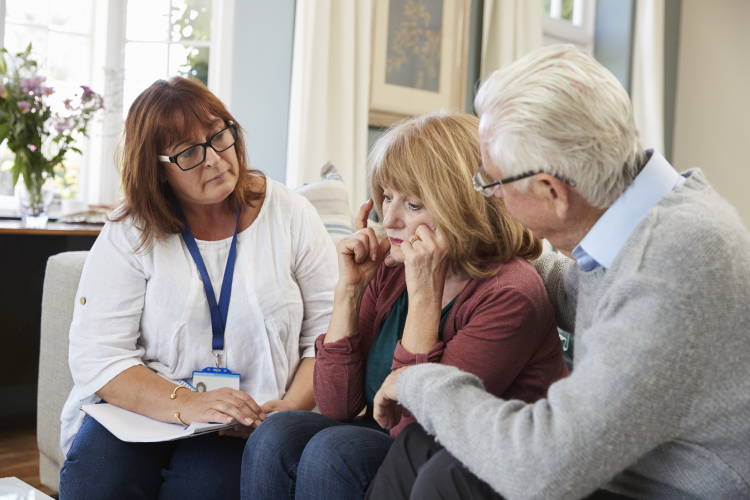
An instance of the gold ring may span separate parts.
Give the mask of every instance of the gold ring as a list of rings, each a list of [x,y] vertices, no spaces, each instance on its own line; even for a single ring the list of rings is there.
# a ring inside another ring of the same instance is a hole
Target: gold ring
[[[413,245],[415,241],[421,241],[421,239],[417,236],[416,235],[409,239],[410,246],[411,245]]]
[[[175,417],[183,426],[188,427],[189,427],[189,425],[182,421],[180,417],[180,413],[179,412],[175,412],[174,415]]]

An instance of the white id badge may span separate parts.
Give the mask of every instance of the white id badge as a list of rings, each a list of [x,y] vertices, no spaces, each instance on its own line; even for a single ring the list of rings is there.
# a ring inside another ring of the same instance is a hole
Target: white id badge
[[[240,389],[240,374],[236,374],[225,368],[206,367],[201,371],[193,371],[192,384],[198,392],[205,392],[226,387],[238,390]]]

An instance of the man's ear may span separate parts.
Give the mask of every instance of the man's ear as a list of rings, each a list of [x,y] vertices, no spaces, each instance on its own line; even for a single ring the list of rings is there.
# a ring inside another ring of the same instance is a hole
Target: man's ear
[[[540,173],[535,176],[535,187],[538,196],[541,196],[554,206],[558,218],[562,220],[566,220],[570,207],[570,203],[569,192],[570,186],[554,176],[546,173]]]

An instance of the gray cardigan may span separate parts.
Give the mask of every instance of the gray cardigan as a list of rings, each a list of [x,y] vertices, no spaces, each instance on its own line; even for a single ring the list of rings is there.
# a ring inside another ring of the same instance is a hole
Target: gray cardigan
[[[534,264],[542,275],[560,327],[575,333],[575,363],[572,375],[550,386],[548,397],[533,404],[497,399],[484,391],[478,378],[447,366],[424,364],[404,371],[397,384],[398,399],[415,414],[418,421],[467,467],[508,499],[580,499],[600,486],[636,498],[750,498],[750,236],[733,208],[712,189],[699,169],[686,172],[687,182],[662,198],[637,225],[610,268],[581,273],[574,261],[548,253]]]

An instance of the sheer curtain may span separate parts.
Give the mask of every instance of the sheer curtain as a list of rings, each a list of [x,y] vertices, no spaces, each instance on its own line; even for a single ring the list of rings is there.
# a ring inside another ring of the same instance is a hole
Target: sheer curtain
[[[536,0],[485,0],[484,5],[481,63],[481,76],[482,80],[486,79],[491,73],[504,65],[514,61],[531,51],[542,46],[543,31],[542,24],[542,10],[541,3]]]
[[[371,0],[298,0],[296,6],[286,177],[286,185],[293,187],[318,180],[320,167],[327,161],[331,161],[342,176],[349,190],[351,207],[357,207],[366,200],[366,176],[365,167],[367,144],[372,6]]]
[[[642,144],[645,148],[653,148],[664,153],[664,48],[665,0],[638,0],[636,4],[636,14],[633,50],[633,60],[631,88],[631,96],[636,124],[641,134]]]

